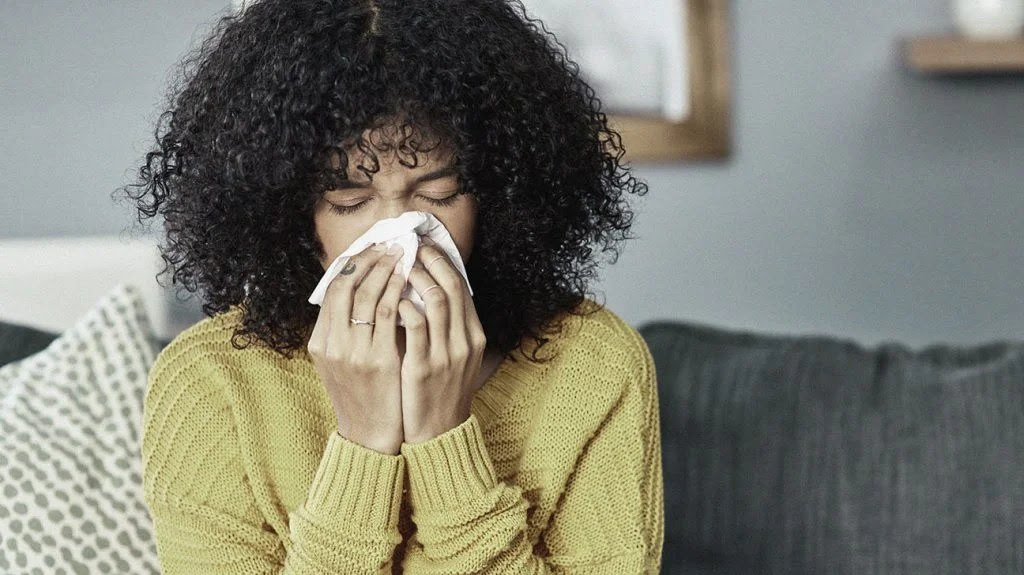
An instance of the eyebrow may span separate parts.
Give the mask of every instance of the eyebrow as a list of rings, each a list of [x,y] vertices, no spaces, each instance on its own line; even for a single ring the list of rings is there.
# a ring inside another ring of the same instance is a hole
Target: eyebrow
[[[458,174],[458,169],[454,166],[450,165],[445,167],[437,169],[422,175],[416,178],[412,181],[412,186],[426,181],[428,181],[440,179]],[[357,182],[345,179],[338,181],[335,189],[360,188],[367,188],[371,187],[371,182]]]

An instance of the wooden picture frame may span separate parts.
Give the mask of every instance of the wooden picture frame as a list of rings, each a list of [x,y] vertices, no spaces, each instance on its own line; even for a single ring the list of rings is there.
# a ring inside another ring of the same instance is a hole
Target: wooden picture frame
[[[639,163],[660,163],[686,161],[724,159],[730,154],[731,145],[730,126],[731,103],[730,56],[727,0],[678,0],[686,3],[686,34],[689,77],[690,112],[685,120],[678,122],[656,117],[608,115],[610,125],[621,134],[627,161]]]

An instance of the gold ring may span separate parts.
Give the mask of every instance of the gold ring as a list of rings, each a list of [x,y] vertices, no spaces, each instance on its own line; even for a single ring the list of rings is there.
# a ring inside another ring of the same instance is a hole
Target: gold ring
[[[427,288],[422,292],[421,297],[424,297],[426,293],[430,291],[432,289],[441,287],[438,285],[440,284],[435,284]]]
[[[439,259],[442,259],[446,257],[442,254],[437,256],[429,262],[427,263],[425,267],[429,269],[430,265]]]

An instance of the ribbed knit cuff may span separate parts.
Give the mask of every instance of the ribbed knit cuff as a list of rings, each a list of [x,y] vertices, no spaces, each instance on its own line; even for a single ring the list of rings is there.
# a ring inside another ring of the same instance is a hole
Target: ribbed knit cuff
[[[475,415],[471,414],[467,420],[444,433],[422,443],[413,444],[403,443],[400,452],[405,458],[410,480],[410,502],[413,509],[430,511],[453,508],[479,497],[497,485],[496,474],[485,444],[481,428]]]
[[[371,529],[389,529],[397,527],[402,498],[405,464],[402,455],[389,455],[378,452],[351,441],[334,431],[329,436],[324,453],[311,485],[305,505],[306,511],[313,516],[321,518],[326,522],[335,522],[339,517],[354,525]]]

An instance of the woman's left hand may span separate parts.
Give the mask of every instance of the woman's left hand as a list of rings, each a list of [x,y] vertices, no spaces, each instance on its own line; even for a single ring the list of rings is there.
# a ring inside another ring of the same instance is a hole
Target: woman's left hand
[[[405,352],[401,367],[401,395],[405,443],[424,442],[457,426],[468,419],[476,381],[481,368],[486,343],[486,339],[465,281],[444,252],[432,245],[424,244],[418,248],[416,263],[409,275],[410,284],[424,299],[425,317],[409,300],[401,300],[398,310],[405,325]]]

